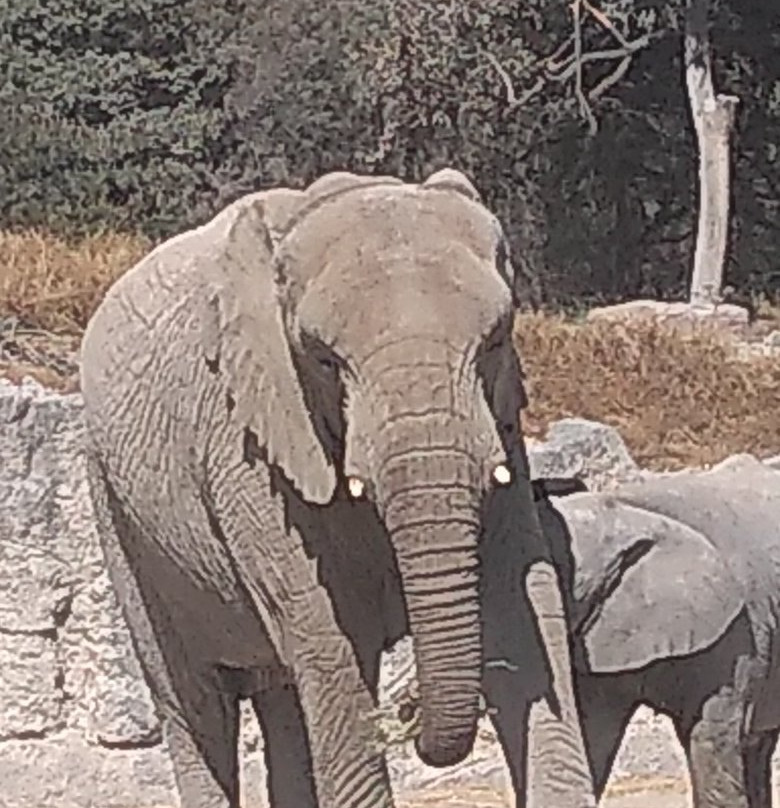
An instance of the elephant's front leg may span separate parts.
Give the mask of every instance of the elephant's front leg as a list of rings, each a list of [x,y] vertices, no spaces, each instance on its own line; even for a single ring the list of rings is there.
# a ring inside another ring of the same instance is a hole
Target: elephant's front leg
[[[232,468],[230,476],[212,493],[216,529],[221,531],[243,582],[281,658],[292,670],[308,732],[313,772],[321,808],[387,808],[393,804],[384,757],[375,745],[375,729],[371,714],[376,705],[362,677],[351,644],[339,626],[328,592],[319,581],[315,564],[307,555],[301,538],[295,529],[286,525],[282,500],[272,494],[266,471],[241,464]]]
[[[263,734],[269,804],[271,808],[318,808],[316,785],[313,778],[311,758],[305,721],[296,689],[291,685],[282,685],[260,691],[253,696],[252,701]]]
[[[144,595],[140,584],[148,568],[139,557],[128,558],[121,543],[131,547],[143,546],[144,536],[138,525],[115,500],[109,500],[106,477],[95,457],[88,452],[86,464],[96,523],[108,571],[133,640],[133,644],[159,715],[172,762],[182,808],[239,808],[239,769],[237,743],[239,720],[237,700],[219,689],[209,666],[185,645],[170,618],[163,594],[148,586]],[[197,513],[199,504],[195,499],[190,504],[192,514]],[[189,530],[192,526],[180,525],[180,531]]]
[[[363,677],[373,698],[377,698],[381,653],[407,632],[402,594],[399,581],[391,575],[376,525],[372,531],[371,514],[361,513],[356,520],[334,519],[335,531],[326,541],[320,558],[319,577],[329,591],[339,623],[350,639]],[[318,808],[306,727],[297,689],[292,686],[279,686],[256,693],[253,699],[254,707],[263,730],[270,808]]]

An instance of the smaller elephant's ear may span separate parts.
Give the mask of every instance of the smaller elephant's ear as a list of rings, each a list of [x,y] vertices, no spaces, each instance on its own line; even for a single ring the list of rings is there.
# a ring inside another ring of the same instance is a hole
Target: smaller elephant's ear
[[[461,172],[451,168],[444,168],[431,175],[422,183],[422,187],[426,189],[443,190],[452,190],[465,196],[475,202],[481,202],[481,195],[469,179]]]
[[[295,209],[295,198],[284,197],[290,208],[284,214],[273,210],[275,197],[254,193],[237,201],[205,226],[210,232],[203,252],[197,256],[207,278],[210,313],[204,332],[204,347],[212,372],[223,376],[228,391],[230,416],[245,429],[244,438],[250,437],[271,464],[278,465],[308,501],[323,504],[330,501],[336,484],[335,472],[316,436],[299,382],[287,338],[273,270],[273,239],[266,222],[277,217],[276,227],[284,226],[283,219]]]
[[[687,655],[708,648],[722,636],[745,606],[744,596],[725,559],[703,534],[678,521],[654,512],[629,505],[606,495],[586,496],[568,502],[564,499],[555,504],[566,518],[578,567],[574,580],[582,575],[583,567],[592,567],[589,556],[610,555],[602,569],[602,580],[595,588],[606,590],[593,598],[589,615],[577,630],[583,638],[593,672],[616,672],[640,668],[658,660]]]

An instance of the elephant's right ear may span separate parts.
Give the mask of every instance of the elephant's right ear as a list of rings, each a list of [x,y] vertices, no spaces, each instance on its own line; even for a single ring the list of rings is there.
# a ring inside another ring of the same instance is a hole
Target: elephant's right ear
[[[308,412],[287,339],[273,268],[274,239],[267,222],[275,217],[274,230],[283,229],[285,218],[295,213],[295,197],[284,197],[289,208],[281,214],[271,194],[253,194],[239,200],[216,217],[206,228],[213,228],[208,252],[198,257],[207,277],[209,314],[204,332],[204,347],[212,372],[222,374],[229,392],[231,415],[254,439],[269,463],[278,465],[307,501],[323,504],[331,499],[336,483],[336,476],[317,438]]]
[[[641,668],[654,661],[688,655],[710,647],[722,636],[745,606],[744,594],[723,556],[705,536],[682,522],[643,508],[631,506],[609,496],[592,495],[570,501],[563,499],[555,504],[563,513],[572,535],[572,546],[577,563],[575,578],[593,577],[594,566],[601,567],[600,581],[590,605],[590,612],[576,631],[583,638],[593,672],[615,672]],[[593,564],[593,558],[600,555],[606,563]]]

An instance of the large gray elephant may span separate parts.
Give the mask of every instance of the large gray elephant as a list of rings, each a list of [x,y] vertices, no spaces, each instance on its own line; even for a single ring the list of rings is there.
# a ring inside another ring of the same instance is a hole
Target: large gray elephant
[[[671,717],[689,763],[696,808],[771,808],[771,758],[780,728],[780,473],[748,455],[737,455],[708,471],[695,471],[625,486],[608,493],[573,493],[577,488],[564,480],[534,480],[543,528],[553,545],[556,562],[564,579],[583,732],[598,798],[602,794],[625,729],[638,704],[646,704]]]
[[[120,279],[108,292],[83,336],[81,376],[90,485],[109,570],[164,726],[184,808],[232,808],[238,805],[238,700],[251,697],[265,736],[271,803],[277,808],[391,806],[385,758],[377,747],[373,719],[381,651],[409,630],[413,638],[419,681],[417,752],[428,765],[445,766],[463,760],[473,745],[483,689],[504,692],[503,669],[512,680],[528,665],[547,669],[544,690],[552,709],[540,717],[547,755],[538,767],[542,784],[561,757],[575,755],[574,777],[555,780],[559,807],[589,804],[587,765],[578,728],[559,590],[533,504],[517,410],[525,403],[520,368],[512,344],[512,270],[502,229],[464,176],[448,168],[413,186],[392,178],[335,173],[322,178],[303,191],[273,190],[243,197],[203,226],[163,243]],[[516,733],[508,710],[496,720],[510,744]],[[524,619],[506,628],[502,609],[508,601]]]

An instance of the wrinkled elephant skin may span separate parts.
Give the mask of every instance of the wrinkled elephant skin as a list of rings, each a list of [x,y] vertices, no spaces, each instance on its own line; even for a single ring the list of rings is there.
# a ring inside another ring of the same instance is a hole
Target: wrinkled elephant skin
[[[503,232],[465,176],[447,168],[415,186],[385,177],[330,173],[303,191],[273,190],[242,197],[209,222],[158,246],[110,289],[87,328],[82,347],[82,375],[91,487],[109,569],[164,724],[184,808],[232,808],[238,801],[238,698],[252,697],[266,740],[270,798],[274,808],[391,806],[385,759],[376,748],[372,719],[381,649],[408,629],[414,640],[420,690],[418,754],[429,765],[444,766],[464,759],[473,744],[479,712],[484,652],[481,557],[491,540],[485,503],[505,493],[501,522],[512,522],[516,543],[534,553],[542,538],[531,494],[517,411],[525,404],[520,369],[512,345],[513,273]],[[517,628],[512,652],[522,657]]]

